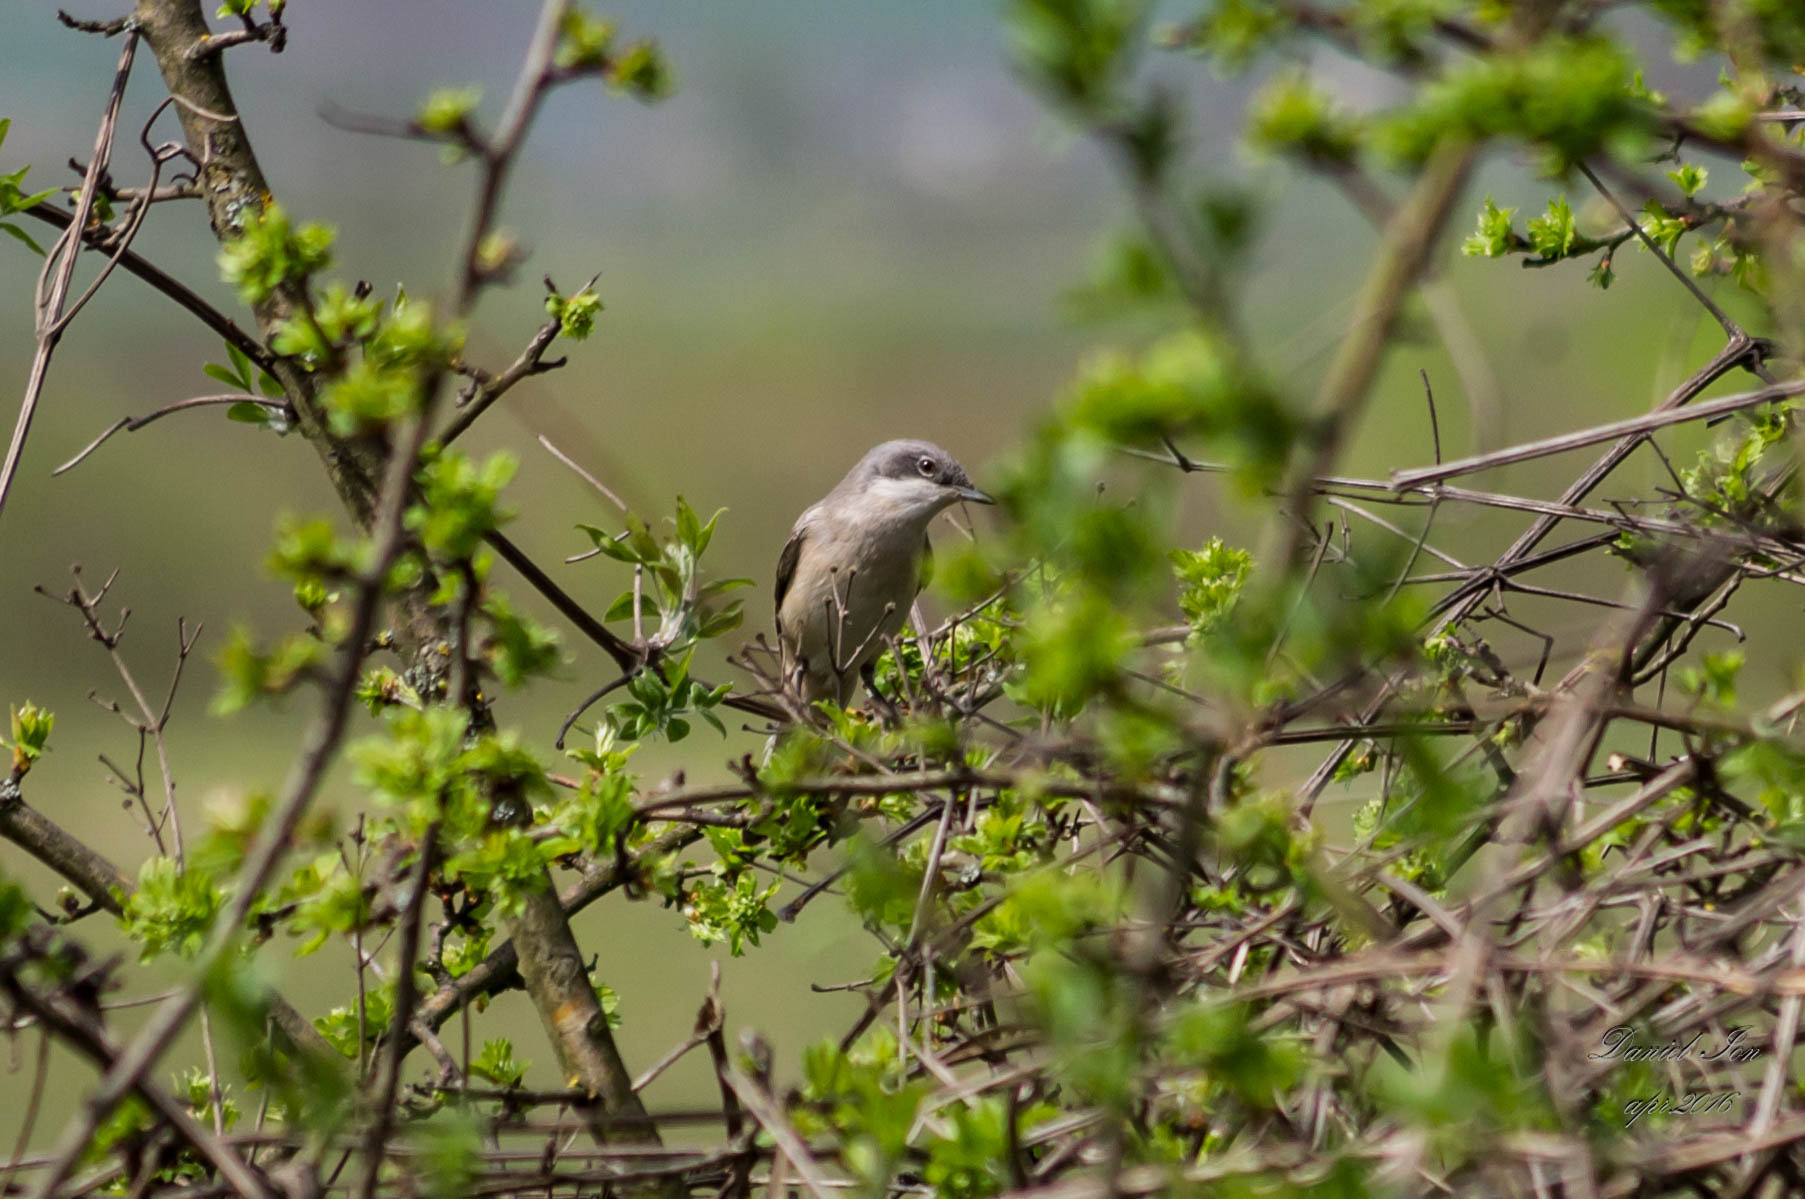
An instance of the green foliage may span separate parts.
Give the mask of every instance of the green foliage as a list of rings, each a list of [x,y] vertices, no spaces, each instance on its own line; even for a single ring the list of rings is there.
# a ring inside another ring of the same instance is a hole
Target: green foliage
[[[843,1052],[830,1042],[820,1042],[806,1050],[803,1057],[803,1109],[797,1112],[798,1125],[809,1131],[833,1130],[845,1146],[848,1166],[875,1192],[884,1189],[909,1148],[911,1127],[926,1089],[924,1084],[908,1082],[893,1031],[882,1024],[849,1052]]]
[[[370,889],[363,879],[345,868],[338,853],[324,853],[308,865],[296,870],[277,898],[294,906],[286,923],[289,932],[304,938],[294,951],[297,957],[312,953],[325,945],[329,939],[369,929],[375,925]]]
[[[1114,234],[1099,245],[1087,283],[1067,293],[1065,300],[1069,307],[1081,316],[1100,317],[1140,308],[1162,311],[1173,299],[1173,287],[1169,272],[1154,246],[1138,232],[1121,231]]]
[[[1653,697],[1640,680],[1583,709],[1588,753],[1565,780],[1545,779],[1573,719],[1558,687],[1518,667],[1519,644],[1560,594],[1457,550],[1451,594],[1420,576],[1445,527],[1404,527],[1461,501],[1452,487],[1373,541],[1358,522],[1327,535],[1299,465],[1337,447],[1298,401],[1315,366],[1272,353],[1247,301],[1259,220],[1278,194],[1189,167],[1177,64],[1142,72],[1150,6],[1139,0],[1015,0],[1008,8],[1013,61],[1124,173],[1143,226],[1113,236],[1078,304],[1087,315],[1129,315],[1007,463],[981,472],[1005,518],[939,560],[935,588],[962,607],[882,655],[875,678],[889,705],[824,706],[816,721],[734,749],[729,784],[692,783],[660,755],[655,788],[632,772],[639,746],[727,728],[712,648],[741,626],[746,579],[713,579],[702,564],[718,529],[679,496],[668,519],[585,527],[614,583],[603,617],[629,645],[632,665],[604,695],[574,779],[550,775],[527,731],[497,727],[490,684],[517,689],[559,668],[559,638],[487,584],[514,460],[429,444],[415,468],[393,563],[327,521],[286,520],[269,555],[309,626],[264,648],[239,632],[221,652],[221,712],[291,689],[348,649],[371,722],[352,737],[346,816],[319,804],[291,832],[282,874],[251,901],[245,939],[304,956],[343,940],[375,955],[357,997],[314,1021],[334,1054],[378,1071],[397,1000],[393,961],[412,900],[424,899],[418,990],[485,977],[470,1018],[508,977],[492,957],[531,895],[663,899],[702,945],[747,955],[808,903],[841,903],[877,942],[860,1037],[809,1049],[798,1091],[749,1044],[749,1067],[829,1169],[873,1194],[990,1195],[1030,1186],[1355,1197],[1382,1185],[1394,1143],[1447,1193],[1513,1187],[1515,1162],[1584,1138],[1602,1171],[1623,1162],[1621,1117],[1658,1076],[1633,1069],[1552,1096],[1537,1021],[1618,987],[1626,904],[1569,902],[1581,884],[1642,891],[1679,945],[1719,910],[1756,920],[1765,871],[1805,844],[1805,758],[1765,714],[1738,715],[1744,653],[1708,653],[1663,624],[1676,659]],[[1355,0],[1323,10],[1224,0],[1184,10],[1156,39],[1236,71],[1285,55],[1249,94],[1245,134],[1279,180],[1314,171],[1374,209],[1413,190],[1421,163],[1456,147],[1526,152],[1556,177],[1514,208],[1486,196],[1464,254],[1544,266],[1579,258],[1608,286],[1617,250],[1642,239],[1753,292],[1736,317],[1784,362],[1786,264],[1772,256],[1796,217],[1799,131],[1757,116],[1802,100],[1797,84],[1753,64],[1804,60],[1796,15],[1759,0],[1718,92],[1684,109],[1645,86],[1632,43],[1582,5],[1550,15],[1487,0]],[[327,281],[332,235],[253,202],[221,252],[224,275],[272,332],[277,374],[317,401],[335,462],[379,458],[460,374],[464,331],[424,304]],[[1748,578],[1797,571],[1775,542],[1797,537],[1796,497],[1779,490],[1795,441],[1791,411],[1777,404],[1735,424],[1650,510],[1697,526],[1686,537],[1626,532],[1624,556],[1678,606],[1695,544],[1711,534]],[[466,1195],[497,1177],[482,1159],[537,1101],[511,1039],[492,1036],[468,1062],[468,1087],[406,1083],[381,1184],[408,1194]],[[269,1118],[314,1145],[350,1143],[358,1077],[271,1037],[272,997],[249,951],[202,979],[203,997]],[[121,922],[143,958],[196,953],[272,811],[255,795],[220,802],[182,857],[147,862]],[[547,84],[584,76],[650,101],[671,87],[661,52],[575,5],[563,10]],[[1583,845],[1565,842],[1595,809],[1566,806],[1568,788],[1631,787],[1684,752],[1695,773]],[[228,416],[285,432],[297,416],[278,382],[232,344],[204,373],[235,393]],[[159,1152],[156,1177],[203,1189],[210,1173],[126,1106],[89,1151]],[[429,94],[412,123],[451,153],[489,155],[474,89]],[[1379,104],[1348,105],[1304,68],[1318,41],[1397,80]],[[0,879],[0,969],[61,934],[20,889]],[[1193,529],[1283,489],[1269,560]],[[1723,38],[1721,13],[1693,0],[1643,5],[1702,51]],[[603,307],[593,283],[543,301],[558,337],[584,341]],[[29,704],[12,715],[13,774],[40,757],[52,722]],[[1353,322],[1348,345],[1379,365],[1409,307]],[[1582,163],[1622,194],[1634,221],[1568,202]],[[486,283],[522,257],[513,235],[482,228],[471,266]],[[1713,200],[1705,155],[1747,156],[1743,196]],[[619,1024],[618,962],[581,961],[609,1027]],[[1616,750],[1646,703],[1665,705],[1648,763]],[[349,595],[386,605],[366,645],[347,646]],[[189,1070],[173,1093],[211,1124],[214,1075]],[[1367,295],[1408,292],[1390,237]],[[66,985],[83,959],[40,953],[29,974]],[[1239,492],[1219,509],[1201,477],[1220,458]],[[0,179],[0,219],[27,205],[22,170]],[[1641,981],[1706,993],[1713,980],[1654,972]],[[1751,1008],[1776,996],[1741,981],[1720,987]],[[1773,854],[1720,871],[1677,858]],[[1533,863],[1533,889],[1493,883]],[[1315,774],[1304,756],[1346,742]]]
[[[418,411],[424,374],[448,368],[461,348],[464,336],[459,328],[437,326],[429,308],[421,303],[399,303],[364,336],[358,333],[372,322],[350,319],[342,330],[303,319],[290,320],[276,340],[276,348],[316,364],[328,361],[354,343],[362,353],[321,392],[333,432],[342,437],[371,435]]]
[[[47,749],[49,737],[55,722],[54,713],[27,701],[9,708],[11,743],[0,738],[0,749],[11,748],[11,773],[15,779],[23,777]]]
[[[133,1094],[120,1103],[96,1128],[93,1137],[82,1152],[82,1161],[89,1163],[98,1161],[123,1144],[139,1140],[155,1126],[153,1113],[145,1102]]]
[[[520,1087],[531,1062],[518,1062],[513,1058],[514,1048],[512,1042],[505,1038],[485,1040],[480,1053],[470,1060],[470,1072],[499,1087],[506,1088]]]
[[[25,890],[4,875],[0,875],[0,945],[24,931],[36,917],[36,910]]]
[[[1479,216],[1477,231],[1466,239],[1462,246],[1462,252],[1468,256],[1502,257],[1512,252],[1527,248],[1528,243],[1513,231],[1512,220],[1515,210],[1510,208],[1500,208],[1489,195]]]
[[[562,296],[553,289],[549,293],[544,304],[547,314],[559,321],[560,335],[576,341],[585,340],[593,330],[595,318],[603,306],[600,296],[594,290],[592,285],[587,285],[569,297]]]
[[[1437,22],[1457,16],[1461,6],[1457,0],[1361,0],[1350,7],[1352,22],[1360,37],[1363,48],[1375,58],[1386,64],[1415,65],[1426,59],[1428,42]]]
[[[460,1199],[470,1194],[482,1162],[483,1126],[474,1113],[464,1109],[454,1109],[408,1125],[408,1137],[416,1151],[410,1160],[413,1190],[428,1199]]]
[[[279,524],[275,543],[267,560],[267,568],[274,575],[291,581],[304,608],[315,609],[321,606],[332,587],[352,580],[366,568],[370,548],[362,539],[341,537],[330,523],[322,519],[302,520],[287,516]]]
[[[1197,437],[1221,449],[1231,458],[1248,488],[1270,484],[1282,469],[1298,431],[1298,423],[1260,373],[1234,345],[1199,330],[1187,330],[1158,340],[1138,361],[1113,351],[1093,355],[1081,368],[1064,416],[1071,427],[1113,441],[1134,444],[1165,438]]]
[[[0,175],[0,218],[5,218],[30,208],[55,194],[55,188],[32,194],[25,193],[22,184],[30,168],[25,166],[8,174]],[[41,246],[15,222],[0,219],[0,230],[21,243],[41,257],[46,253]],[[0,144],[3,144],[11,123],[10,118],[0,118]]]
[[[1677,673],[1676,683],[1682,692],[1695,698],[1705,707],[1733,712],[1736,702],[1736,683],[1745,661],[1745,656],[1739,649],[1718,653],[1707,653],[1701,656],[1698,665],[1681,667]]]
[[[1777,447],[1783,447],[1791,429],[1790,409],[1784,406],[1768,410],[1760,417],[1739,427],[1735,434],[1718,439],[1711,447],[1700,452],[1694,466],[1679,473],[1686,496],[1705,505],[1705,523],[1729,522],[1757,526],[1786,518],[1772,509],[1762,492],[1762,474]]]
[[[1210,538],[1201,551],[1175,549],[1168,553],[1180,586],[1179,607],[1196,636],[1206,636],[1232,614],[1241,596],[1253,565],[1251,555],[1244,550],[1228,546],[1220,537]]]
[[[642,101],[651,102],[665,98],[675,90],[675,81],[669,64],[656,44],[649,41],[639,41],[628,46],[616,55],[605,76],[612,88]]]
[[[296,226],[282,206],[271,201],[266,207],[244,211],[234,238],[223,243],[219,260],[223,277],[236,288],[241,299],[248,305],[260,304],[274,292],[285,287],[304,286],[311,275],[329,265],[335,234],[329,227],[311,222]]]
[[[614,23],[596,18],[581,6],[573,5],[562,15],[555,61],[562,70],[606,68],[616,32]]]
[[[265,370],[254,368],[249,358],[233,343],[225,342],[230,367],[208,362],[203,368],[204,374],[228,386],[251,395],[260,394],[268,399],[281,400],[285,394],[281,384]],[[292,429],[291,414],[285,404],[273,404],[247,400],[228,406],[227,416],[232,420],[261,425],[279,434],[285,434]]]
[[[1528,237],[1531,247],[1542,259],[1551,261],[1566,257],[1574,253],[1578,237],[1571,208],[1563,195],[1550,201],[1546,212],[1543,216],[1531,219],[1528,224]]]
[[[1015,687],[1022,702],[1069,717],[1119,682],[1127,654],[1133,645],[1133,633],[1121,612],[1100,595],[1086,594],[1063,602],[1056,600],[1043,604],[1030,617],[1022,644],[1023,678]]]
[[[325,659],[327,647],[316,638],[305,634],[295,634],[282,639],[270,650],[258,650],[246,629],[239,628],[234,630],[215,659],[222,683],[213,703],[214,714],[227,715],[243,708],[258,698],[286,693],[296,682],[317,674]]]
[[[1708,171],[1705,167],[1690,163],[1682,163],[1678,168],[1667,171],[1667,175],[1681,190],[1687,197],[1694,197],[1701,191],[1708,181]]]
[[[347,1058],[358,1059],[361,1051],[372,1049],[387,1032],[393,1017],[394,993],[392,983],[369,986],[361,995],[361,1007],[357,1004],[341,1006],[314,1020],[315,1027],[332,1047]]]
[[[725,727],[715,710],[730,691],[730,685],[724,684],[709,688],[687,676],[693,649],[679,658],[665,658],[657,668],[638,671],[629,678],[626,689],[630,698],[609,708],[607,715],[610,724],[625,741],[643,740],[656,735],[674,743],[683,740],[691,730],[689,716],[699,716],[718,732],[725,735]]]
[[[1795,850],[1805,850],[1805,753],[1774,740],[1756,740],[1732,750],[1719,761],[1718,769],[1725,780],[1734,786],[1754,788],[1754,801],[1759,804],[1766,818],[1767,836],[1779,844]]]
[[[1253,1012],[1243,1005],[1206,1002],[1180,1005],[1160,1036],[1160,1053],[1179,1068],[1199,1071],[1210,1091],[1221,1091],[1253,1110],[1270,1111],[1278,1107],[1278,1101],[1303,1081],[1305,1056],[1300,1045],[1288,1038],[1264,1035],[1253,1024]]]
[[[201,948],[224,901],[218,883],[201,870],[185,868],[166,856],[149,858],[139,872],[136,888],[126,901],[121,922],[127,934],[139,945],[141,960],[147,961],[168,952],[190,957]]]
[[[1554,1114],[1540,1086],[1541,1068],[1529,1040],[1528,1024],[1515,1028],[1509,1038],[1487,1020],[1455,1026],[1445,1047],[1409,1069],[1388,1058],[1379,1059],[1369,1084],[1376,1098],[1411,1121],[1427,1138],[1431,1153],[1443,1169],[1457,1169],[1501,1136],[1555,1128]]]
[[[1254,145],[1270,150],[1299,155],[1308,160],[1329,164],[1348,164],[1354,157],[1361,142],[1361,132],[1353,118],[1337,110],[1329,96],[1311,83],[1308,75],[1301,70],[1274,75],[1250,103],[1249,138]]]
[[[501,593],[490,592],[482,601],[481,612],[489,631],[481,646],[484,666],[507,688],[518,688],[534,678],[554,671],[563,661],[558,634],[552,629],[515,610],[511,602]]]
[[[630,621],[636,638],[683,662],[678,678],[664,677],[663,683],[674,689],[687,668],[687,653],[697,642],[721,637],[737,628],[743,617],[743,600],[725,598],[733,591],[751,584],[750,578],[705,579],[699,561],[710,544],[723,509],[717,511],[704,523],[681,496],[677,498],[672,535],[659,538],[635,513],[626,514],[626,530],[617,536],[593,525],[578,525],[603,555],[635,567],[636,586],[619,594],[604,616],[607,621]],[[635,697],[641,705],[653,710],[645,697]],[[650,679],[645,686],[658,685],[658,679]]]
[[[1165,31],[1164,43],[1210,56],[1217,64],[1230,71],[1243,70],[1264,50],[1278,43],[1289,27],[1280,7],[1266,0],[1220,0],[1205,7],[1191,24]]]
[[[547,814],[546,824],[562,833],[562,839],[548,842],[548,848],[566,853],[581,853],[606,858],[625,848],[622,838],[634,827],[638,819],[633,802],[634,778],[624,770],[626,754],[592,755],[586,755],[595,763],[574,792],[565,792]]]
[[[656,43],[644,40],[617,47],[615,23],[594,16],[581,6],[574,5],[563,14],[559,30],[555,61],[559,69],[568,72],[598,72],[614,90],[648,102],[664,98],[674,90],[674,79],[669,65]]]
[[[417,475],[421,499],[406,510],[404,525],[417,536],[425,551],[439,562],[467,562],[477,551],[485,534],[499,528],[513,514],[498,507],[500,492],[512,478],[518,464],[511,453],[497,452],[480,465],[459,451],[446,449],[427,458]]]
[[[1637,71],[1619,43],[1599,35],[1544,38],[1517,52],[1504,51],[1457,61],[1375,128],[1377,148],[1394,161],[1419,163],[1443,140],[1515,139],[1543,150],[1550,171],[1557,171],[1602,151],[1632,151],[1646,144],[1654,127],[1651,109],[1634,84]]]
[[[724,877],[701,882],[688,892],[683,914],[692,935],[704,946],[725,942],[734,956],[741,956],[747,946],[758,947],[761,935],[776,930],[778,919],[767,905],[782,885],[778,881],[762,887],[752,870],[722,871]]]
[[[226,1129],[231,1129],[236,1125],[241,1115],[239,1106],[231,1094],[231,1088],[224,1084],[217,1084],[213,1077],[196,1066],[174,1077],[172,1089],[187,1105],[195,1120],[211,1126],[214,1121],[214,1107],[213,1088],[218,1085],[220,1093],[220,1119]]]
[[[1022,70],[1059,102],[1083,114],[1102,113],[1113,106],[1134,63],[1145,16],[1145,5],[1138,0],[1014,0],[1008,12],[1012,49]]]
[[[468,136],[471,130],[471,118],[481,100],[481,88],[444,88],[433,91],[421,105],[415,116],[415,123],[423,132],[452,136]]]

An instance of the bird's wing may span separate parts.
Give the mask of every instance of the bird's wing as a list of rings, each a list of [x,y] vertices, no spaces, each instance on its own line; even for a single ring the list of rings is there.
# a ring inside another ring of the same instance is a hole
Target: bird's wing
[[[916,593],[917,595],[928,586],[933,576],[934,570],[934,563],[931,539],[924,536],[923,544],[918,573]]]
[[[781,608],[794,577],[807,531],[805,523],[799,522],[781,551],[778,563],[774,599],[774,606],[778,634],[782,636]]]

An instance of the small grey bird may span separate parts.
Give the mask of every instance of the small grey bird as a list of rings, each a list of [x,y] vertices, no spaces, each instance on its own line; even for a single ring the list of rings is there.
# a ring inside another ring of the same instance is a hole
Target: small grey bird
[[[964,468],[946,450],[922,440],[893,440],[871,449],[832,491],[798,517],[778,562],[775,599],[783,685],[805,703],[829,698],[844,706],[861,677],[870,689],[872,664],[903,625],[921,585],[929,522],[955,502],[995,503],[992,498],[974,487]]]

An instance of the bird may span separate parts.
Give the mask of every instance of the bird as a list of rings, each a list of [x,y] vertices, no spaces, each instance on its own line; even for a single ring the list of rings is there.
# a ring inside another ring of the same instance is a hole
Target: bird
[[[776,575],[775,608],[782,686],[804,704],[830,699],[844,708],[861,678],[874,698],[879,698],[871,677],[874,662],[902,627],[920,587],[929,548],[927,530],[932,518],[956,502],[993,504],[995,499],[975,487],[965,469],[943,448],[921,439],[884,441],[865,454],[832,491],[799,515],[780,554]]]

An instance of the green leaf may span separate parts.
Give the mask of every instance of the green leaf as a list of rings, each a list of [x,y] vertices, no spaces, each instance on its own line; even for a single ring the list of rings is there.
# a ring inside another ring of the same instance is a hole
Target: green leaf
[[[0,232],[4,232],[22,243],[42,258],[45,253],[44,249],[32,238],[21,229],[9,223],[0,223]]]
[[[1477,231],[1462,242],[1462,253],[1469,257],[1502,257],[1523,244],[1512,229],[1513,208],[1500,208],[1489,195],[1479,216]]]
[[[621,594],[609,607],[603,617],[605,622],[609,622],[630,619],[633,614],[633,592],[628,591]],[[640,613],[642,617],[658,618],[659,612],[652,598],[642,592],[640,596]]]
[[[223,366],[213,363],[208,363],[203,366],[203,373],[209,377],[238,390],[249,391],[249,386],[245,376],[235,374]]]
[[[700,536],[700,523],[696,515],[682,495],[678,495],[676,503],[676,523],[679,538],[684,545],[699,553],[697,542]]]
[[[416,114],[415,123],[425,132],[443,135],[457,134],[468,128],[469,120],[481,98],[481,90],[477,88],[445,88],[431,93]]]
[[[1200,552],[1174,548],[1169,555],[1176,576],[1182,588],[1178,604],[1196,635],[1207,634],[1219,625],[1232,612],[1252,568],[1252,557],[1244,550],[1228,546],[1221,538],[1212,538]]]
[[[516,1062],[513,1056],[514,1048],[510,1040],[503,1038],[485,1040],[481,1052],[470,1061],[470,1072],[485,1079],[498,1087],[507,1088],[520,1086],[530,1062]]]
[[[263,405],[252,401],[240,401],[229,406],[227,412],[228,419],[240,422],[267,426],[270,422],[270,410]]]
[[[636,550],[626,539],[626,534],[614,534],[597,526],[579,523],[576,527],[590,537],[596,548],[604,555],[626,563],[638,564],[643,561]]]
[[[1565,197],[1561,196],[1550,201],[1545,214],[1528,221],[1528,237],[1531,247],[1544,259],[1554,260],[1566,257],[1573,249],[1577,235],[1572,211]]]
[[[1694,196],[1705,186],[1708,180],[1708,168],[1685,162],[1679,167],[1667,172],[1668,177],[1689,197]]]

